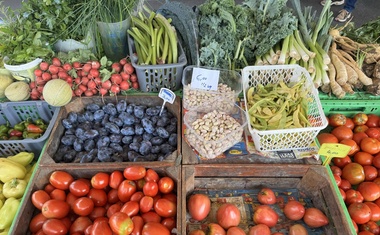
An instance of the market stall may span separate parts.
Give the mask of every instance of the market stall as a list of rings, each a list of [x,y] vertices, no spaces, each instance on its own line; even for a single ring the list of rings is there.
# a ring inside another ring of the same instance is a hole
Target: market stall
[[[75,3],[70,1],[56,2],[32,0],[24,3],[19,12],[4,8],[9,19],[0,26],[0,100],[0,234],[142,234],[221,235],[256,234],[380,234],[380,186],[378,174],[380,167],[380,126],[379,71],[380,47],[377,35],[367,28],[380,28],[379,19],[357,28],[350,26],[332,28],[331,0],[318,13],[307,7],[302,8],[299,0],[281,1],[264,1],[248,0],[241,3],[208,0],[193,8],[181,2],[168,1],[153,9],[139,1],[104,1],[99,6],[92,0]]]

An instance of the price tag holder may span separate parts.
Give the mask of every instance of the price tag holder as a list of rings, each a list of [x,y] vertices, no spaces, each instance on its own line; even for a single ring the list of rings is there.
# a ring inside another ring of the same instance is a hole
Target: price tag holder
[[[341,158],[343,158],[347,156],[351,149],[351,146],[346,145],[337,143],[325,143],[320,146],[318,153],[318,154],[326,157],[325,161],[323,162],[323,166],[325,166],[329,164],[332,158],[336,157]]]
[[[213,70],[201,68],[193,68],[192,78],[191,83],[191,88],[207,90],[211,90],[216,91],[218,88],[220,72],[219,70]]]
[[[173,104],[176,97],[175,93],[169,89],[165,88],[161,88],[159,93],[158,96],[163,99],[164,102],[163,103],[160,111],[159,116],[161,116],[163,110],[167,101],[168,102],[171,104]]]

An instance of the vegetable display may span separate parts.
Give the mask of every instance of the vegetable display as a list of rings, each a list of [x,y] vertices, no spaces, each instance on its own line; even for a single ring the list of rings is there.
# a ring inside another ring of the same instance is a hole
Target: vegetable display
[[[35,120],[32,120],[28,118],[24,121],[22,121],[12,126],[8,123],[7,123],[0,125],[0,141],[3,140],[13,140],[32,139],[36,139],[42,136],[46,130],[48,125],[44,120],[40,118]]]
[[[48,177],[46,187],[36,190],[32,194],[31,200],[37,212],[29,223],[29,231],[33,233],[44,232],[44,234],[72,234],[76,233],[85,234],[151,234],[170,235],[172,230],[176,228],[177,208],[175,182],[171,177],[159,175],[157,171],[151,168],[146,168],[142,166],[135,165],[127,167],[123,170],[115,170],[109,173],[99,172],[89,178],[75,178],[69,173],[65,171],[53,171]],[[170,179],[170,186],[171,190],[167,191],[160,181]],[[59,200],[54,193],[55,190],[61,190],[63,198]],[[143,209],[148,206],[145,199],[151,199],[152,203],[148,209]]]

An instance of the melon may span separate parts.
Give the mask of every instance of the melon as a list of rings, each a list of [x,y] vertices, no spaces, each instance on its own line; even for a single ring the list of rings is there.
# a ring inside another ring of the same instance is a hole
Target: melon
[[[10,101],[23,101],[29,99],[30,95],[30,88],[28,84],[28,83],[22,81],[12,82],[9,86],[7,86],[4,92],[6,98]]]
[[[57,107],[63,106],[67,104],[71,101],[72,97],[72,90],[70,85],[65,81],[61,79],[52,79],[45,84],[43,90],[43,95],[44,99],[49,105]]]
[[[0,69],[0,99],[5,97],[5,90],[9,85],[13,83],[13,77],[11,73],[8,70],[4,69]]]

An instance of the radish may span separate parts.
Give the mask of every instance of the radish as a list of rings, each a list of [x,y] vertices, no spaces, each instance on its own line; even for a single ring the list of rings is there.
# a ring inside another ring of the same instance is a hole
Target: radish
[[[134,69],[132,65],[130,63],[126,63],[123,67],[123,71],[124,71],[129,74],[133,74],[134,73]]]
[[[89,73],[91,69],[92,69],[91,64],[87,63],[83,65],[82,68],[82,73],[85,72],[85,73]]]
[[[94,77],[94,80],[97,86],[100,86],[102,82],[100,77],[96,77],[95,79]]]
[[[120,74],[112,74],[110,79],[112,83],[116,84],[120,84],[122,81],[123,80]]]
[[[100,88],[99,90],[99,94],[101,94],[103,96],[107,94],[108,92],[108,90],[104,88]]]
[[[78,69],[82,67],[80,62],[76,61],[72,63],[72,66],[76,69]]]
[[[81,83],[83,85],[87,85],[87,83],[88,83],[90,79],[86,76],[82,76],[80,84]]]
[[[101,65],[99,61],[92,61],[91,64],[92,69],[98,69],[96,70],[100,69]]]
[[[95,96],[98,92],[98,90],[96,89],[91,89],[91,91]]]
[[[73,81],[73,78],[70,76],[69,76],[65,79],[67,83],[71,83],[72,85]]]
[[[82,78],[78,77],[74,79],[74,83],[76,84],[80,84],[81,83],[81,79]]]
[[[87,90],[87,86],[86,86],[82,84],[81,84],[77,87],[84,92]]]
[[[82,90],[78,88],[74,90],[74,95],[79,97],[83,94],[83,90]]]
[[[61,66],[61,60],[59,58],[55,57],[53,57],[52,60],[52,64],[59,67]]]
[[[120,63],[116,62],[114,62],[113,64],[112,62],[111,69],[112,67],[112,72],[120,73],[119,72],[121,71],[122,67]]]
[[[104,88],[108,90],[110,90],[110,89],[112,85],[111,81],[109,80],[107,80],[103,82],[102,83],[101,87]]]
[[[126,81],[122,81],[119,85],[120,89],[126,91],[124,90],[128,90],[130,88],[130,84]]]
[[[66,80],[68,76],[67,72],[65,71],[62,71],[58,72],[58,78],[65,79]]]
[[[62,66],[65,71],[70,71],[72,69],[72,65],[70,63],[66,63]]]
[[[139,89],[139,84],[136,82],[132,82],[132,87],[137,90]]]
[[[50,65],[48,69],[51,74],[58,74],[59,70],[58,66],[54,65]]]
[[[121,58],[119,62],[121,66],[123,66],[128,63],[128,62],[127,58],[122,58],[122,60]]]
[[[117,84],[113,84],[110,89],[111,92],[115,94],[118,94],[120,92],[120,88]]]
[[[38,77],[42,76],[43,71],[40,69],[36,69],[34,70],[34,74],[37,78]]]
[[[52,79],[52,75],[51,74],[47,72],[43,72],[41,76],[41,77],[44,82],[46,82]]]
[[[92,91],[90,90],[86,90],[84,93],[85,96],[89,97],[94,95]]]
[[[138,79],[137,78],[136,74],[131,74],[130,79],[131,82],[137,82]]]
[[[99,77],[100,74],[98,69],[96,69],[92,68],[89,72],[89,77],[92,78]]]
[[[89,80],[89,82],[87,84],[88,89],[96,89],[97,86],[95,81],[93,80]]]
[[[52,74],[51,77],[51,79],[58,79],[58,75],[56,74]]]
[[[36,87],[36,82],[35,81],[31,81],[29,84],[30,89],[32,89]]]
[[[42,94],[44,87],[44,85],[39,85],[38,87],[37,85],[37,90]]]
[[[42,71],[44,71],[48,70],[49,66],[50,65],[46,62],[41,62],[39,66]]]
[[[127,73],[123,71],[124,72],[120,72],[120,74],[123,80],[125,81],[129,81],[130,79],[130,75]]]

